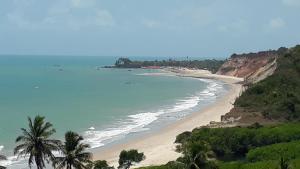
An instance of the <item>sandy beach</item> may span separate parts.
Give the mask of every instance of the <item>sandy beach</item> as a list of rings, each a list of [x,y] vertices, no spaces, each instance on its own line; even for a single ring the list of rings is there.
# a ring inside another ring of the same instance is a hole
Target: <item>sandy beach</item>
[[[227,83],[230,87],[229,91],[223,96],[217,99],[216,102],[208,106],[199,112],[192,113],[185,118],[176,122],[175,122],[155,133],[146,135],[138,139],[132,140],[122,144],[118,144],[108,148],[105,148],[94,153],[94,160],[107,160],[110,165],[117,167],[118,165],[118,156],[121,151],[125,149],[137,149],[141,152],[144,152],[146,159],[134,167],[157,165],[164,164],[179,157],[181,154],[174,151],[176,146],[174,142],[177,135],[185,131],[190,131],[195,128],[201,126],[207,125],[212,121],[220,121],[222,115],[223,115],[230,111],[236,98],[239,96],[242,90],[242,86],[237,82],[241,82],[244,79],[229,76],[217,75],[204,70],[173,69],[167,69],[166,71],[170,72],[175,75],[182,76],[200,78],[205,78],[219,80]]]

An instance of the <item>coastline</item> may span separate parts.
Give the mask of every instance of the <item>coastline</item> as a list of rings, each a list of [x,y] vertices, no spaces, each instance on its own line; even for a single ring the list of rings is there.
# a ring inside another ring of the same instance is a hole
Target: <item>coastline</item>
[[[164,164],[177,158],[182,154],[175,152],[176,143],[174,144],[175,139],[177,135],[185,131],[190,131],[197,127],[203,126],[208,124],[212,121],[220,121],[222,115],[227,114],[233,106],[232,104],[242,91],[242,86],[238,83],[242,81],[242,78],[212,74],[209,71],[203,70],[177,69],[171,68],[163,70],[166,72],[177,76],[199,78],[213,79],[225,82],[230,88],[227,93],[223,96],[219,98],[212,104],[208,106],[201,111],[192,113],[183,119],[175,122],[163,128],[159,131],[146,135],[140,137],[122,144],[117,144],[94,152],[94,160],[107,160],[109,164],[114,166],[118,166],[118,157],[120,152],[125,149],[136,149],[141,152],[144,152],[146,159],[133,167],[137,167],[155,165],[159,165]]]

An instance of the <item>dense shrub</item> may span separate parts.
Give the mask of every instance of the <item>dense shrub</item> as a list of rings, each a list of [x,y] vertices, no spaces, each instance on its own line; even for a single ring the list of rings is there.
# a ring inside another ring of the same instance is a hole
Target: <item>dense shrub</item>
[[[133,149],[132,150],[128,150],[128,151],[125,150],[121,151],[120,155],[119,156],[119,168],[123,168],[127,169],[131,166],[133,162],[138,162],[142,161],[145,157],[143,153],[139,153],[137,150]]]
[[[275,144],[267,146],[256,148],[252,150],[250,150],[247,154],[247,160],[251,162],[262,161],[273,160],[277,160],[283,157],[287,159],[292,160],[290,159],[300,158],[300,141],[294,141],[292,142]]]
[[[210,146],[212,151],[216,154],[218,158],[235,157],[244,157],[249,150],[254,148],[277,143],[293,141],[294,140],[300,140],[300,123],[288,123],[274,126],[270,126],[254,128],[253,127],[245,128],[238,127],[228,128],[204,128],[194,129],[190,136],[183,140],[181,135],[178,136],[176,140],[177,143],[186,144],[186,142],[191,142],[202,141],[207,142]]]

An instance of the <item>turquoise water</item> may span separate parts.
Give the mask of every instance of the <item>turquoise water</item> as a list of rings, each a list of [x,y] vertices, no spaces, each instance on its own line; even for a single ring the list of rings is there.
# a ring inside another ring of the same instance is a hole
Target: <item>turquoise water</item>
[[[114,64],[115,58],[111,57],[103,57],[95,58],[85,57],[79,58],[63,57],[37,56],[33,57],[29,56],[0,56],[0,137],[1,153],[11,156],[12,149],[15,145],[14,140],[20,133],[20,127],[27,127],[27,117],[33,117],[37,115],[45,116],[47,120],[52,123],[57,131],[55,137],[62,139],[64,132],[70,130],[78,132],[84,136],[87,142],[94,148],[100,147],[115,140],[121,139],[130,133],[141,132],[151,129],[151,125],[164,120],[176,120],[182,118],[189,113],[206,105],[211,102],[223,91],[224,87],[221,83],[212,81],[161,75],[161,76],[151,74],[160,72],[156,70],[101,69],[97,66],[109,65]],[[16,162],[13,156],[7,164]]]

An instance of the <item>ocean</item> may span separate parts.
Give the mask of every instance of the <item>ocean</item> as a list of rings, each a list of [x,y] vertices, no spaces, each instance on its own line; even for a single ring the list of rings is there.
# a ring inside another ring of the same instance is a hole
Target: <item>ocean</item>
[[[198,111],[210,104],[227,91],[227,86],[221,82],[211,80],[180,77],[160,74],[161,70],[129,69],[105,69],[100,67],[114,64],[116,57],[103,57],[39,56],[8,56],[2,55],[0,61],[0,153],[7,156],[8,160],[0,162],[0,164],[6,165],[10,168],[27,168],[27,162],[22,159],[18,159],[11,153],[15,145],[15,138],[22,133],[20,128],[27,128],[28,124],[27,117],[33,117],[37,115],[45,116],[47,121],[51,122],[57,131],[53,137],[63,139],[64,133],[69,130],[77,132],[83,136],[88,144],[94,149],[118,142],[136,135],[156,131],[168,124],[181,119],[193,112]],[[141,60],[154,60],[150,57],[137,57]]]

